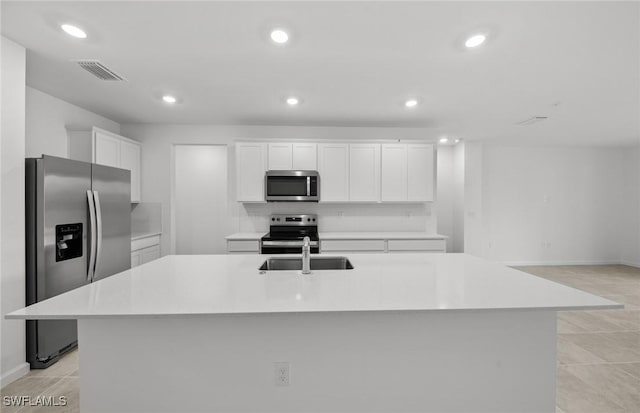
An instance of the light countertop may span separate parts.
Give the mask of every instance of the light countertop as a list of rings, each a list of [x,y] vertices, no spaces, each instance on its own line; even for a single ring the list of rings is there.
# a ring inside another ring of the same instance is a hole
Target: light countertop
[[[355,239],[447,239],[448,237],[444,235],[422,232],[319,232],[319,236],[320,240]],[[258,240],[269,231],[263,232],[244,232],[231,234],[225,238],[228,240]]]
[[[355,269],[338,271],[315,271],[310,275],[302,275],[297,271],[272,271],[261,275],[257,268],[268,257],[263,255],[199,255],[167,256],[14,312],[5,317],[13,319],[61,319],[155,317],[166,316],[277,313],[380,311],[551,310],[602,309],[623,308],[618,303],[466,254],[354,254],[349,257]]]
[[[225,239],[230,240],[259,240],[269,231],[264,231],[266,232],[245,232],[235,233],[225,237]]]
[[[162,232],[161,232],[155,231],[157,232],[146,232],[134,233],[132,232],[131,236],[131,240],[134,241],[154,236],[157,236],[162,234]]]

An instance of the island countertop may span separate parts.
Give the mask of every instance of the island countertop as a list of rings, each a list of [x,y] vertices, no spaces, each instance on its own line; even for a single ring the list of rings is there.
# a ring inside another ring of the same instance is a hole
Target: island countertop
[[[299,271],[269,271],[262,275],[257,269],[268,256],[264,255],[174,255],[165,257],[8,314],[7,319],[70,319],[273,313],[405,311],[527,310],[615,309],[624,307],[615,302],[489,261],[465,254],[351,254],[349,258],[355,268],[351,270],[331,270],[315,271],[309,275],[301,275]]]

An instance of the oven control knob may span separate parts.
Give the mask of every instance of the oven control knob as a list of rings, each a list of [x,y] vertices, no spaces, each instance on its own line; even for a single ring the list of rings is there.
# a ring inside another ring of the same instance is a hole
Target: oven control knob
[[[317,219],[313,218],[313,222],[317,221],[315,220]]]
[[[277,218],[277,221],[280,221],[280,218]]]
[[[274,221],[275,221],[275,218],[272,217],[271,220]]]
[[[307,218],[308,223],[310,221],[312,220],[309,218]]]

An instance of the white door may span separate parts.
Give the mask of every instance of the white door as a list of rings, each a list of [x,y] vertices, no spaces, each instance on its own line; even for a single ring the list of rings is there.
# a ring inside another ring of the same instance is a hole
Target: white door
[[[120,142],[120,166],[121,168],[130,170],[131,174],[131,202],[140,202],[140,182],[141,160],[141,146],[124,140]]]
[[[349,195],[349,144],[318,144],[318,170],[320,174],[320,201],[324,202],[329,201],[348,201]]]
[[[265,173],[267,165],[267,145],[263,143],[238,142],[235,147],[236,153],[236,163],[237,185],[236,189],[238,202],[264,202],[265,198],[264,191]]]
[[[313,143],[294,143],[292,148],[293,158],[293,170],[317,170],[317,144]]]
[[[94,133],[94,163],[107,166],[116,167],[120,167],[120,144],[121,140],[115,137],[96,131]]]
[[[268,146],[268,170],[292,170],[292,143],[269,143]]]
[[[435,173],[434,172],[434,152],[433,145],[429,144],[407,144],[407,151],[408,187],[407,189],[409,201],[415,201],[430,202],[434,200]]]
[[[380,201],[380,144],[351,144],[349,148],[350,163],[349,161],[350,179],[349,185],[351,201]]]
[[[382,201],[407,201],[407,144],[381,144],[382,159],[381,170],[381,197]]]
[[[176,254],[222,254],[226,252],[226,244],[225,237],[228,233],[227,176],[227,148],[223,145],[175,145],[175,170],[174,213]]]

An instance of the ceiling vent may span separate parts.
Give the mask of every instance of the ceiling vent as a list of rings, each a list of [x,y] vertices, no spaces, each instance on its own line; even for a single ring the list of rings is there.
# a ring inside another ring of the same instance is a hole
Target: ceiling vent
[[[519,122],[516,122],[516,125],[522,126],[526,126],[543,121],[547,120],[549,116],[536,116],[529,118]]]
[[[105,66],[104,64],[97,60],[72,60],[76,63],[81,67],[98,78],[102,80],[109,81],[121,81],[126,80],[124,78]]]

